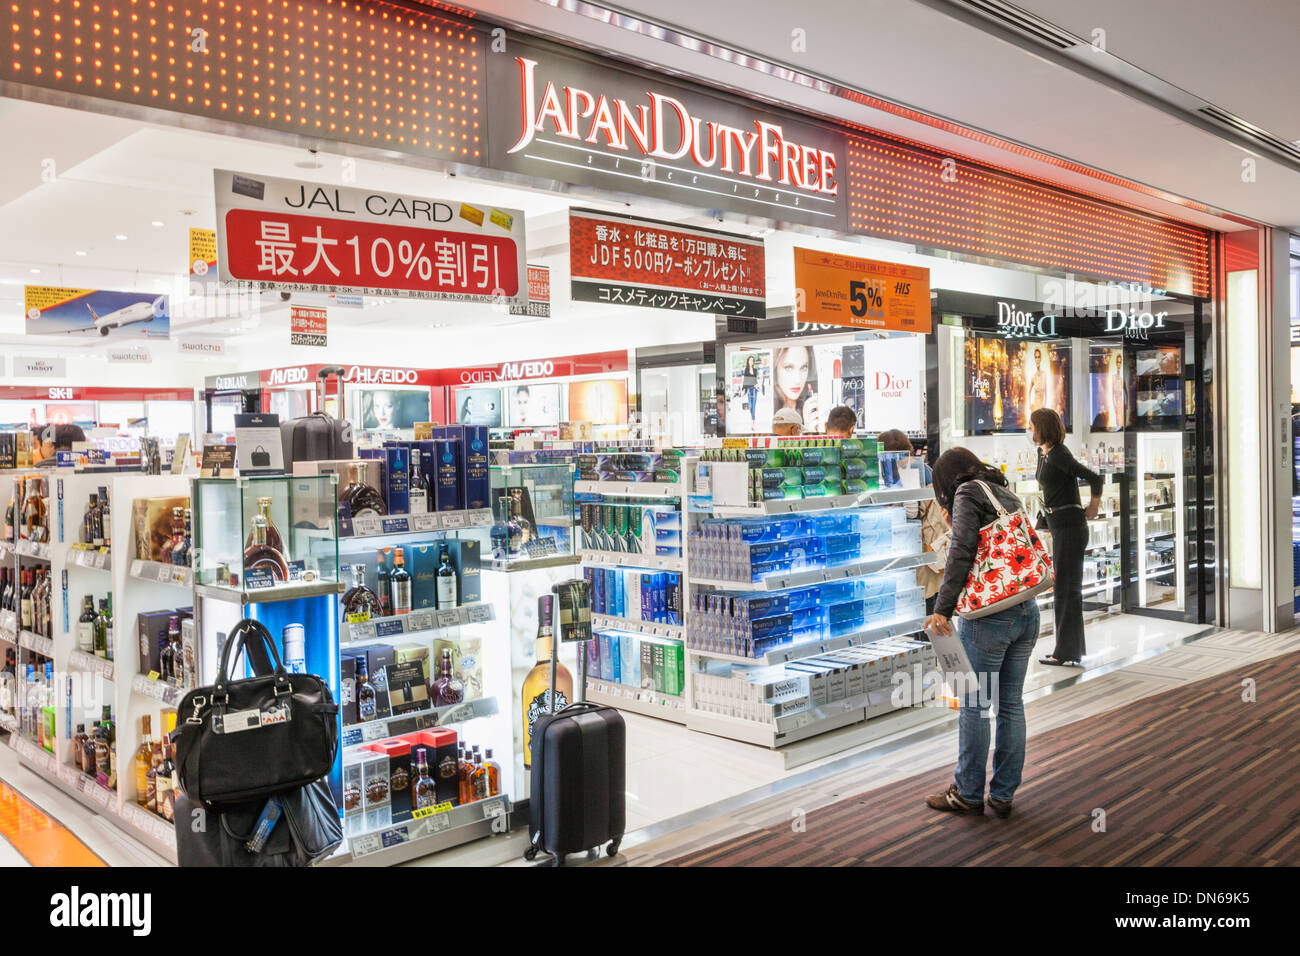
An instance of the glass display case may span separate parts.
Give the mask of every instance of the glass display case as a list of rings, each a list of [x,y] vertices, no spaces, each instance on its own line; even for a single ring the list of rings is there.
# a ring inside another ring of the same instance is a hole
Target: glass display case
[[[522,566],[526,562],[546,561],[552,563],[575,559],[574,510],[574,472],[571,462],[529,464],[497,464],[490,467],[494,523],[485,555],[495,569],[504,569]]]
[[[193,530],[195,582],[198,587],[240,593],[247,604],[337,591],[340,585],[338,564],[337,475],[246,477],[231,479],[197,479],[194,483],[194,526]]]

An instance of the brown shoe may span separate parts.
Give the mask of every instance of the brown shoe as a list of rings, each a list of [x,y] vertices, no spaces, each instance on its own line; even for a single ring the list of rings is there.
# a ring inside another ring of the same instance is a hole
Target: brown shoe
[[[1011,815],[1013,808],[1012,802],[1002,801],[989,796],[986,801],[988,806],[993,809],[994,813],[1001,819],[1006,819]]]
[[[984,815],[984,804],[971,805],[962,800],[958,794],[955,782],[946,791],[926,797],[925,802],[930,808],[940,811],[964,814]]]

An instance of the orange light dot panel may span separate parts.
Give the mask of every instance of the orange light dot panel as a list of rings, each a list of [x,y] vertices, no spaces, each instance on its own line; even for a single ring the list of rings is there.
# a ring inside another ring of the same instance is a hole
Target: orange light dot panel
[[[402,147],[405,151],[470,163],[481,161],[482,120],[474,106],[481,88],[482,41],[466,24],[432,13],[384,3],[329,0],[26,0],[7,5],[11,48],[0,67],[4,80],[297,133],[307,132],[342,142]],[[438,88],[456,92],[437,120],[429,118],[427,81],[435,76]],[[75,59],[80,49],[94,50],[99,56]],[[76,72],[60,68],[69,59],[81,66]],[[163,55],[170,69],[165,73],[154,68]]]
[[[1211,233],[1187,224],[1149,216],[897,140],[849,136],[846,182],[850,228],[872,235],[927,246],[1026,263],[1055,270],[1138,282],[1179,293],[1208,296],[1211,285]]]

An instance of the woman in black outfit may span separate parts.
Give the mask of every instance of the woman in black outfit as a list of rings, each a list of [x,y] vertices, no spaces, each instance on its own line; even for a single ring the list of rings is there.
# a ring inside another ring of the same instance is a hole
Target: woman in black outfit
[[[1061,418],[1054,409],[1041,408],[1032,412],[1029,433],[1031,441],[1039,447],[1037,474],[1053,546],[1055,649],[1051,656],[1039,659],[1042,664],[1079,667],[1085,651],[1082,611],[1082,569],[1088,537],[1086,520],[1097,517],[1103,481],[1100,476],[1076,460],[1064,444],[1065,431]],[[1086,508],[1080,503],[1078,479],[1087,480],[1091,490],[1091,499]]]

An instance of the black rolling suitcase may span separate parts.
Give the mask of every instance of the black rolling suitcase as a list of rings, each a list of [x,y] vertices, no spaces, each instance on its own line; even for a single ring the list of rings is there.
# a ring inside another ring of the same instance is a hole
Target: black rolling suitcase
[[[532,735],[530,813],[531,844],[524,852],[525,859],[533,860],[540,849],[553,855],[555,867],[563,865],[567,854],[595,850],[608,841],[607,854],[615,856],[625,830],[626,727],[619,710],[581,700],[585,690],[584,652],[579,654],[578,702],[539,718]],[[551,687],[555,686],[558,647],[551,650]]]
[[[331,366],[320,370],[318,374],[318,412],[281,424],[284,465],[285,471],[291,473],[294,461],[335,461],[353,458],[354,452],[352,424],[344,418],[343,367]],[[325,413],[326,382],[332,374],[339,378],[338,397],[339,419],[334,418]]]

